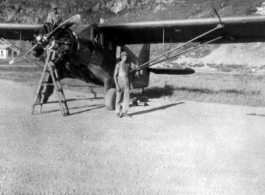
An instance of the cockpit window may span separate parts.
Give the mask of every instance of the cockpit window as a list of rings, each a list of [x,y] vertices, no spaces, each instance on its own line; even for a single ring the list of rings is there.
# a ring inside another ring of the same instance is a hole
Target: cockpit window
[[[100,35],[99,30],[98,32],[95,28],[94,31],[93,36],[94,34],[93,38],[93,42],[99,44],[100,44]]]

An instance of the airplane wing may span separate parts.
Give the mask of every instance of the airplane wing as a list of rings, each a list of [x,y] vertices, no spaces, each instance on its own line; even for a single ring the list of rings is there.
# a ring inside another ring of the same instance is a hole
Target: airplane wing
[[[218,18],[207,18],[205,19],[197,19],[177,20],[161,21],[139,22],[112,24],[98,24],[98,28],[105,34],[109,36],[119,44],[131,44],[154,43],[186,42],[214,28],[220,23]],[[232,43],[255,42],[265,42],[265,16],[247,16],[245,17],[233,17],[221,18],[223,26],[223,28],[218,29],[198,39],[197,41],[202,42],[208,41],[221,36],[223,38],[213,43]]]
[[[19,24],[11,23],[1,23],[0,26],[0,37],[3,37],[4,39],[23,40],[34,40],[34,33],[36,30],[40,30],[44,27],[43,26],[42,24],[23,24],[17,23]]]
[[[120,44],[131,44],[154,43],[186,42],[214,28],[219,24],[219,20],[216,18],[207,18],[203,19],[170,20],[164,21],[137,22],[113,24],[98,24],[98,29]],[[223,38],[214,43],[230,43],[253,42],[265,42],[265,16],[246,16],[244,17],[236,17],[222,18],[222,23],[224,27],[202,37],[198,41],[202,42],[210,40],[223,35]],[[0,26],[0,36],[6,39],[27,40],[34,40],[34,32],[43,28],[43,24],[26,24],[2,23]],[[81,25],[85,27],[89,25]]]
[[[43,28],[43,24],[24,24],[16,23],[18,24],[12,23],[0,23],[0,38],[3,37],[4,39],[23,40],[33,40],[35,39],[34,34],[36,34],[36,30],[42,30]],[[60,29],[63,28],[67,28],[76,24],[80,23],[81,19],[81,16],[77,14],[77,15],[74,16],[66,20],[55,29],[48,35],[51,36],[55,33]]]

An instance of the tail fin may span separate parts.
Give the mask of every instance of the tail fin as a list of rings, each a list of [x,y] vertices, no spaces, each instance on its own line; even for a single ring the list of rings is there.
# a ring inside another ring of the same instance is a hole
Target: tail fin
[[[142,47],[138,56],[126,46],[123,47],[124,50],[128,53],[130,62],[134,65],[132,67],[136,68],[149,61],[150,59],[150,44],[144,44]],[[134,76],[133,75],[132,86],[134,88],[143,88],[148,86],[149,84],[150,73],[147,69],[143,69],[141,70],[136,72]]]

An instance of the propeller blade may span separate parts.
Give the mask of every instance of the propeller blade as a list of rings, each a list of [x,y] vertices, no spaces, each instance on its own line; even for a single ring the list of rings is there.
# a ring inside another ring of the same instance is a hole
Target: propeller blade
[[[33,50],[37,47],[38,43],[36,44],[32,47],[25,53],[21,53],[20,55],[10,61],[9,62],[10,65],[17,61],[19,59],[27,55]]]
[[[59,30],[63,29],[67,27],[69,28],[71,26],[75,24],[77,24],[81,23],[81,16],[78,14],[70,18],[62,23],[51,32],[50,32],[46,38],[48,40]],[[15,58],[10,61],[9,62],[10,66],[12,64],[22,57],[26,56],[29,53],[36,48],[39,44],[40,43],[36,43],[30,50],[23,54],[21,54],[16,58]]]
[[[69,27],[75,24],[77,24],[81,23],[81,16],[78,14],[70,18],[62,23],[51,32],[48,34],[47,39],[48,39],[52,36],[59,30],[64,28],[69,25],[70,25]]]

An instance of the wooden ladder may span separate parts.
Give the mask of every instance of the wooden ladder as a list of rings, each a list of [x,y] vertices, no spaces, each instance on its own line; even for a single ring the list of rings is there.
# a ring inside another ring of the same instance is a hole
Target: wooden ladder
[[[34,110],[36,105],[40,105],[39,112],[40,114],[44,103],[44,101],[46,90],[42,90],[46,87],[43,85],[49,85],[48,80],[49,76],[51,76],[53,84],[55,88],[57,94],[58,100],[62,113],[63,117],[69,115],[69,111],[65,97],[62,86],[60,82],[58,72],[53,62],[55,55],[55,51],[53,50],[48,50],[46,59],[43,71],[36,93],[33,106],[32,107],[32,114],[34,114]]]

